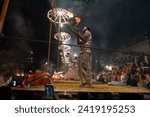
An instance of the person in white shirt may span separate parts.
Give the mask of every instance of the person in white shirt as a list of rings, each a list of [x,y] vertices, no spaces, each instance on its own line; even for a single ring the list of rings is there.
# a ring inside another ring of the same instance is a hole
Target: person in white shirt
[[[9,78],[6,82],[4,76],[2,75],[0,75],[0,87],[4,86],[8,86],[12,80],[12,77],[9,77]]]

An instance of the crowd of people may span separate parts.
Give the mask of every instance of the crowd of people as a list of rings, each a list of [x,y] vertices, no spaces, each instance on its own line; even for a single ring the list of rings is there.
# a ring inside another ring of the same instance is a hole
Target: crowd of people
[[[120,65],[122,66],[112,68],[112,70],[108,70],[106,69],[100,72],[96,77],[96,81],[103,83],[107,83],[113,85],[117,85],[124,86],[128,85],[131,86],[148,87],[150,87],[150,69],[148,65],[147,64],[139,63],[137,64],[133,63],[129,63],[131,64]]]

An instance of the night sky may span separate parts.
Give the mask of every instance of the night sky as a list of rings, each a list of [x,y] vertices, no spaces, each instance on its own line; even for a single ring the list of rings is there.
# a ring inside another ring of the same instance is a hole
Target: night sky
[[[93,35],[93,45],[100,48],[104,48],[115,49],[125,46],[126,44],[133,43],[139,39],[141,40],[145,38],[140,38],[146,31],[150,32],[150,0],[56,0],[56,7],[64,8],[72,12],[77,16],[81,17],[81,22],[79,26],[78,26],[81,30],[85,24],[90,27]],[[49,21],[47,17],[47,12],[51,9],[50,0],[10,0],[10,2],[5,23],[3,32],[5,36],[9,36],[20,37],[27,39],[48,41],[49,31]],[[42,43],[31,41],[26,41],[21,39],[8,39],[6,38],[0,41],[0,62],[1,66],[7,66],[7,62],[15,65],[18,63],[23,64],[23,58],[27,55],[30,50],[33,50],[34,52],[35,61],[37,68],[40,68],[42,63],[47,57],[47,53],[48,43]],[[51,51],[51,61],[56,64],[56,57],[57,49],[55,45],[53,45]],[[72,35],[73,37],[71,43],[75,44],[76,37]],[[53,34],[57,31],[53,28]],[[51,40],[55,41],[54,39]]]

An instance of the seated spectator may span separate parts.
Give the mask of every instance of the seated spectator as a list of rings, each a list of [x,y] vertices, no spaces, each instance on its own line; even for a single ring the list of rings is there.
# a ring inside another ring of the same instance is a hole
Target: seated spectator
[[[122,72],[120,77],[120,81],[112,81],[109,83],[107,83],[113,85],[118,86],[126,86],[127,82],[126,84],[127,80],[127,76],[125,72]]]
[[[150,73],[145,73],[146,81],[147,81],[146,84],[147,87],[150,88]]]
[[[136,72],[135,71],[131,71],[128,75],[127,81],[127,85],[134,86],[138,86],[138,80],[136,74]]]
[[[12,77],[8,77],[10,78],[7,80],[5,79],[8,79],[4,77],[6,76],[0,75],[0,100],[10,100],[11,98],[11,90],[9,86],[8,86],[10,83],[12,79]]]

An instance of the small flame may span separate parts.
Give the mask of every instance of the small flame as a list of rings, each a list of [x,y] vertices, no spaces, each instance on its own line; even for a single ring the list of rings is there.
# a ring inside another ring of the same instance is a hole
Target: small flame
[[[76,24],[79,24],[81,21],[82,20],[78,17],[76,17],[75,20]]]

